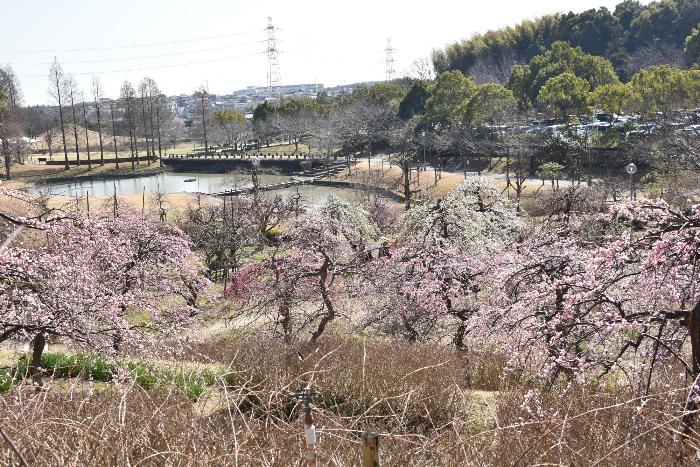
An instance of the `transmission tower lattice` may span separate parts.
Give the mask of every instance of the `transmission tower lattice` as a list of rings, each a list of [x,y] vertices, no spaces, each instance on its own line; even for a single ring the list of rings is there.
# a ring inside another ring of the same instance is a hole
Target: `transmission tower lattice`
[[[267,81],[268,87],[267,98],[274,98],[276,89],[281,96],[281,81],[278,60],[278,50],[276,45],[275,32],[275,28],[272,22],[272,18],[268,16],[267,37],[267,52],[268,68]]]
[[[395,71],[394,66],[394,53],[396,49],[393,48],[391,42],[390,37],[387,41],[387,46],[385,50],[386,56],[385,61],[386,69],[385,74],[386,72],[386,81],[390,81],[393,80]]]

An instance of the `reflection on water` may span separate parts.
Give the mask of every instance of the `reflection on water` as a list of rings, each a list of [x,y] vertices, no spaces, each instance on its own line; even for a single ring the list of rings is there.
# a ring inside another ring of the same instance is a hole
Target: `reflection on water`
[[[248,187],[252,186],[250,177],[240,173],[220,174],[188,173],[161,173],[149,176],[103,180],[89,180],[55,184],[37,187],[38,191],[52,195],[71,196],[84,196],[88,194],[92,196],[116,195],[122,195],[161,192],[166,193],[196,192],[207,193],[216,193],[227,189]],[[270,175],[260,175],[261,184],[276,183],[289,180],[290,176]]]
[[[253,186],[249,175],[234,172],[227,174],[181,173],[162,173],[150,176],[104,180],[90,180],[46,185],[35,188],[36,191],[53,196],[85,196],[124,195],[159,192],[164,193],[217,193],[228,189],[245,188]],[[331,196],[347,202],[354,202],[358,199],[354,190],[345,188],[338,188],[306,185],[268,192],[264,193],[269,196],[280,194],[285,197],[301,195],[303,204],[310,206],[322,204]],[[268,174],[261,174],[258,181],[262,185],[266,185],[289,181],[291,176]]]

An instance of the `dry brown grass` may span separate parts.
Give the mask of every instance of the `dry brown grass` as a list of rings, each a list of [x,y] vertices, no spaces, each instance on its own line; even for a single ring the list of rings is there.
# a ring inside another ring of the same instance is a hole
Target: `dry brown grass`
[[[200,345],[188,355],[188,359],[216,361],[230,365],[230,373],[194,404],[174,389],[147,392],[129,383],[96,387],[85,383],[60,385],[39,394],[21,386],[0,397],[0,424],[31,465],[299,465],[303,455],[303,427],[299,417],[299,405],[292,393],[310,382],[321,393],[315,402],[314,416],[319,435],[319,465],[359,465],[360,433],[369,428],[380,431],[383,465],[593,465],[673,465],[682,463],[673,435],[685,390],[660,390],[643,402],[623,387],[607,390],[574,386],[564,391],[549,391],[527,403],[525,393],[535,386],[502,378],[503,358],[491,353],[462,354],[441,347],[358,339],[326,339],[316,352],[301,345],[294,349],[250,336]],[[17,457],[8,444],[0,440],[0,465],[17,464]]]
[[[387,160],[383,165],[375,160],[370,164],[365,160],[360,160],[353,164],[351,175],[346,170],[334,178],[341,181],[360,183],[367,183],[371,180],[372,184],[391,190],[400,195],[403,195],[403,176],[401,170],[395,166],[391,168]],[[434,173],[432,169],[420,173],[420,180],[415,179],[415,172],[412,176],[417,182],[411,185],[413,190],[420,190],[427,195],[437,198],[441,198],[463,180],[463,175],[455,172],[451,172],[443,171],[441,176],[436,185],[435,180]],[[368,175],[370,165],[372,173],[371,178]]]

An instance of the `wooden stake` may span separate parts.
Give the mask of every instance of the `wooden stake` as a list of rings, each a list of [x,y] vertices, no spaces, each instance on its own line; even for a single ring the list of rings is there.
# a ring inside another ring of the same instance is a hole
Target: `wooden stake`
[[[380,467],[379,446],[379,433],[369,430],[362,434],[363,443],[362,464],[363,467]]]

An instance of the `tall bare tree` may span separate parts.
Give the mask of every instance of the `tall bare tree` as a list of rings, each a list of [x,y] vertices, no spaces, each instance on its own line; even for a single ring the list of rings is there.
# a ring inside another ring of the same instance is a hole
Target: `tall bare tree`
[[[112,134],[114,146],[115,162],[117,170],[119,167],[119,163],[118,150],[116,130],[114,114],[114,102],[110,100],[110,114],[112,130]]]
[[[80,159],[78,133],[78,120],[76,112],[76,101],[79,97],[79,91],[76,80],[72,75],[67,75],[65,82],[65,86],[69,103],[70,103],[72,116],[72,125],[74,137],[76,156],[76,162],[77,166],[80,166]]]
[[[2,97],[0,104],[0,130],[1,150],[5,168],[5,175],[8,180],[11,179],[12,154],[20,149],[20,140],[22,132],[21,94],[18,80],[11,67],[0,68],[0,94]]]
[[[159,124],[160,114],[159,103],[160,105],[160,91],[152,78],[146,77],[144,81],[146,87],[147,97],[148,124],[150,133],[151,151],[152,156],[155,156],[155,139],[158,138],[159,152],[159,156],[161,156],[161,140]]]
[[[414,196],[419,190],[412,190],[413,181],[412,174],[414,170],[417,174],[420,169],[420,159],[418,156],[422,149],[423,142],[421,137],[417,135],[415,127],[409,122],[403,122],[395,120],[389,131],[389,135],[392,145],[397,152],[393,155],[391,161],[401,169],[402,173],[402,182],[404,198],[404,204],[405,210],[409,210],[412,205],[412,200]]]
[[[129,81],[125,81],[122,85],[120,93],[120,99],[125,111],[129,132],[131,155],[131,160],[132,170],[135,170],[135,163],[138,158],[138,150],[136,134],[135,96],[136,96],[135,90]]]
[[[163,112],[162,97],[160,91],[155,87],[154,105],[156,113],[156,124],[158,143],[158,155],[162,166],[162,116]]]
[[[292,112],[283,113],[280,117],[280,129],[289,142],[295,144],[295,153],[299,151],[299,144],[304,138],[309,136],[317,118],[317,114],[309,107],[301,107]]]
[[[139,85],[138,90],[140,97],[141,115],[142,119],[143,133],[145,139],[145,143],[147,160],[147,165],[150,165],[151,147],[149,143],[150,142],[149,135],[149,121],[147,117],[147,109],[149,105],[149,82],[144,78]]]
[[[88,125],[86,108],[85,99],[82,99],[82,104],[83,118],[85,130],[86,147],[87,153],[88,164],[88,168],[91,169],[91,156],[90,149],[89,132]]]
[[[99,140],[100,154],[100,165],[104,165],[104,154],[102,133],[101,116],[100,102],[102,97],[102,88],[101,83],[98,77],[94,75],[92,82],[92,91],[94,102],[96,114],[97,122],[97,128]]]
[[[50,83],[49,88],[49,93],[58,104],[59,116],[59,120],[61,129],[62,139],[65,161],[64,169],[69,171],[70,167],[68,157],[66,136],[64,115],[65,89],[65,76],[61,66],[54,57],[54,61],[50,67],[49,78]]]
[[[55,127],[55,121],[47,118],[45,121],[45,125],[44,138],[47,148],[49,152],[49,160],[52,160],[53,156],[53,146],[56,128]]]

